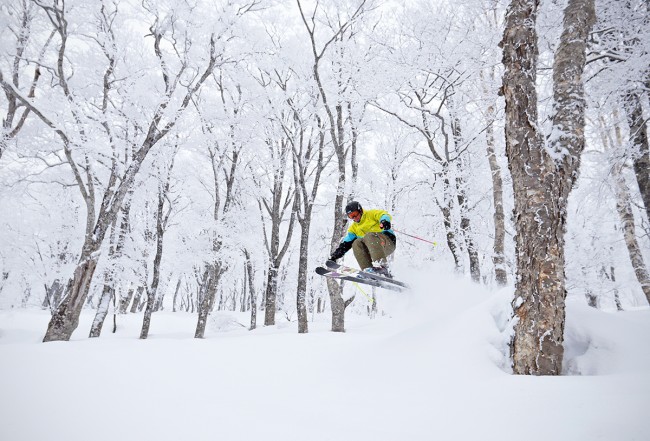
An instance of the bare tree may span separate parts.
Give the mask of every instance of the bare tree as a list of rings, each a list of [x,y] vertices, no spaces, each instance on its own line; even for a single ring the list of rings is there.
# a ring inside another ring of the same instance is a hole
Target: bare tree
[[[330,100],[330,94],[326,90],[322,75],[322,64],[326,53],[336,40],[346,33],[350,32],[353,25],[363,14],[366,9],[366,0],[361,0],[358,5],[347,18],[336,23],[332,23],[331,34],[325,43],[317,44],[317,16],[319,12],[318,3],[310,15],[306,14],[301,0],[296,0],[301,17],[308,35],[313,57],[312,71],[327,118],[330,141],[334,148],[338,169],[336,193],[334,207],[334,226],[329,250],[333,252],[337,247],[341,238],[344,234],[346,220],[342,215],[346,184],[346,171],[347,157],[345,138],[346,132],[343,122],[343,102],[335,100]],[[341,286],[334,280],[328,278],[327,283],[330,296],[332,316],[332,332],[345,332],[345,308],[353,301],[354,297],[343,300]]]
[[[267,276],[264,301],[265,301],[265,326],[274,325],[277,306],[277,297],[280,266],[288,250],[293,233],[295,222],[298,201],[293,183],[286,180],[286,169],[291,153],[291,144],[285,135],[276,134],[272,128],[267,132],[265,142],[268,153],[268,163],[270,167],[268,182],[262,184],[261,179],[256,179],[257,185],[263,192],[258,199],[258,205],[260,212],[264,237],[264,243],[268,259]],[[281,243],[281,225],[288,219],[288,224],[283,243]],[[274,126],[273,122],[269,120],[269,125]]]
[[[298,132],[290,138],[293,156],[293,169],[296,192],[298,221],[301,227],[300,246],[298,268],[297,302],[298,326],[298,333],[308,333],[307,300],[307,283],[309,236],[315,199],[319,188],[321,175],[326,165],[326,161],[324,156],[325,134],[321,124],[320,118],[317,117],[317,124],[315,132],[307,134],[307,123],[302,118],[298,111],[294,109],[294,119],[297,124]],[[311,189],[309,182],[311,178]]]
[[[453,165],[460,160],[463,146],[455,144],[463,139],[457,131],[459,126],[452,127],[446,107],[449,105],[449,96],[454,87],[462,83],[464,75],[452,70],[445,69],[442,73],[424,71],[406,83],[397,93],[401,106],[406,110],[407,115],[388,109],[386,105],[374,103],[377,108],[394,117],[406,126],[416,131],[420,134],[431,154],[431,158],[438,168],[434,173],[433,182],[440,182],[442,186],[442,198],[436,198],[435,202],[441,211],[445,228],[447,245],[452,255],[456,268],[461,269],[464,261],[461,255],[462,247],[457,232],[460,226],[455,222],[454,213],[456,205],[465,203],[465,198],[462,174],[462,167],[458,166],[454,169]],[[460,181],[455,180],[456,175]],[[464,219],[470,220],[464,215]]]
[[[502,90],[506,105],[506,150],[513,181],[515,205],[517,274],[515,298],[512,305],[517,321],[511,346],[514,374],[560,375],[562,367],[565,309],[564,241],[567,198],[578,175],[581,154],[584,148],[584,119],[585,105],[582,75],[585,66],[587,37],[595,20],[594,0],[570,0],[564,12],[564,27],[555,56],[553,68],[553,92],[555,107],[550,145],[546,148],[537,123],[537,106],[536,75],[538,55],[536,25],[538,0],[511,0],[506,15],[506,25],[502,41],[504,72]]]
[[[224,142],[215,141],[215,145],[208,148],[209,155],[212,168],[214,206],[213,211],[214,230],[211,234],[212,251],[210,260],[205,263],[200,285],[197,326],[195,332],[195,338],[204,338],[208,317],[214,306],[219,285],[221,278],[228,268],[228,264],[222,253],[224,246],[223,238],[218,229],[222,227],[235,201],[234,191],[237,173],[240,162],[240,154],[243,147],[235,132],[238,125],[243,103],[242,91],[238,83],[231,87],[226,86],[224,78],[220,76],[217,81],[221,105],[230,122]],[[216,129],[213,123],[203,118],[203,130],[213,135]]]
[[[171,174],[174,164],[175,156],[179,146],[177,144],[174,149],[168,165],[165,169],[163,175],[163,167],[159,167],[158,188],[158,197],[155,217],[156,223],[156,231],[155,235],[156,243],[156,252],[153,264],[153,277],[150,285],[147,286],[147,299],[140,339],[147,339],[151,321],[151,316],[155,309],[160,281],[160,269],[163,253],[163,244],[164,236],[173,207],[170,197],[170,190]]]

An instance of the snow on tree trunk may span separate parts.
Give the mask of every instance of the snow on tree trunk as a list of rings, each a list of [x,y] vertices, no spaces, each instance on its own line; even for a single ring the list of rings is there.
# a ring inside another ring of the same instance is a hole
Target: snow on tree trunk
[[[570,0],[564,12],[564,28],[555,57],[553,69],[555,110],[549,149],[545,148],[542,136],[538,129],[536,79],[538,51],[536,29],[538,0],[512,0],[506,14],[506,26],[501,44],[505,69],[502,90],[506,105],[506,150],[513,181],[515,205],[517,276],[513,307],[516,320],[511,348],[514,374],[559,375],[562,369],[565,305],[564,242],[567,198],[577,176],[582,151],[584,147],[584,115],[585,107],[582,74],[585,64],[586,40],[595,19],[593,0]]]
[[[74,331],[78,326],[80,313],[87,297],[97,263],[98,256],[97,250],[90,248],[82,257],[74,272],[73,278],[68,283],[66,290],[66,297],[57,308],[50,320],[43,342],[56,341],[68,341]]]
[[[495,148],[496,143],[494,133],[495,110],[493,104],[487,107],[486,118],[486,142],[487,146],[486,153],[491,171],[494,212],[493,216],[494,220],[494,231],[495,237],[494,241],[492,258],[494,267],[496,281],[498,286],[505,286],[508,282],[504,251],[505,245],[505,218],[503,200],[503,180],[501,174],[501,169],[498,163]]]
[[[156,252],[153,264],[153,276],[151,286],[147,287],[147,299],[140,339],[147,339],[149,331],[152,313],[156,310],[157,303],[158,287],[160,283],[160,270],[163,253],[164,236],[169,218],[171,214],[172,207],[170,204],[165,211],[165,201],[171,201],[169,194],[171,182],[171,173],[174,166],[174,160],[177,150],[175,149],[171,158],[170,162],[165,168],[165,174],[161,173],[158,188],[158,201],[156,213]]]
[[[647,122],[644,118],[640,95],[636,92],[627,92],[624,98],[624,108],[626,113],[630,134],[630,143],[632,147],[632,156],[635,174],[644,205],[648,220],[650,220],[650,150],[647,129]]]
[[[105,279],[105,282],[97,309],[95,317],[91,326],[91,330],[88,337],[92,338],[99,337],[106,317],[109,311],[111,299],[113,299],[115,292],[112,283],[110,279]]]
[[[616,208],[621,220],[624,239],[635,275],[648,302],[650,305],[650,276],[636,234],[636,226],[632,206],[630,191],[622,174],[621,165],[614,165],[612,168],[612,177],[614,181],[616,202]]]
[[[254,269],[251,260],[250,254],[248,250],[244,249],[246,273],[247,278],[248,282],[248,286],[250,301],[251,318],[249,330],[256,329],[257,325],[257,301],[255,292],[254,279]]]
[[[202,290],[204,294],[199,302],[197,326],[195,332],[195,338],[204,338],[208,317],[213,308],[216,297],[216,293],[221,277],[226,269],[218,262],[212,263],[214,264],[207,265],[203,279],[203,285]]]
[[[298,322],[298,333],[308,333],[308,320],[306,302],[307,280],[308,248],[310,225],[311,218],[309,222],[301,223],[302,228],[301,233],[299,257],[299,269],[297,290],[296,303]]]

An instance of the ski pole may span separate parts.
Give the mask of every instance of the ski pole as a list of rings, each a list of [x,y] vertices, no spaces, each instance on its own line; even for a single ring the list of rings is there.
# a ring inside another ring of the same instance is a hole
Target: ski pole
[[[370,303],[374,303],[374,299],[367,294],[360,286],[357,282],[352,282],[355,287],[360,291],[362,292],[364,296],[368,299]]]
[[[413,235],[397,230],[393,228],[393,231],[407,236],[412,238],[417,239],[421,241],[426,242],[433,245],[433,246],[437,246],[438,245],[437,242],[435,242],[429,241]]]

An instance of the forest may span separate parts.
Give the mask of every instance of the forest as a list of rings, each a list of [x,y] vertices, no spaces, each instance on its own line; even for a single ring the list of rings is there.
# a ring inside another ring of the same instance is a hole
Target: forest
[[[139,339],[146,339],[159,310],[194,314],[195,324],[186,337],[204,338],[210,315],[220,310],[247,313],[249,330],[297,321],[298,334],[308,333],[314,316],[327,316],[333,332],[345,332],[349,315],[379,316],[391,313],[379,290],[362,292],[349,284],[324,279],[314,272],[338,245],[349,226],[343,209],[350,200],[389,212],[399,241],[392,263],[396,277],[408,283],[409,269],[425,270],[433,263],[488,290],[510,288],[512,373],[542,375],[562,374],[566,298],[578,297],[591,307],[606,311],[629,311],[650,303],[650,153],[647,130],[650,113],[650,3],[646,0],[414,0],[403,2],[372,0],[97,0],[16,0],[0,4],[0,97],[0,310],[43,309],[51,313],[42,341],[68,341],[75,330],[93,339],[114,331],[122,315],[142,316]],[[79,327],[81,313],[93,315],[91,327]]]

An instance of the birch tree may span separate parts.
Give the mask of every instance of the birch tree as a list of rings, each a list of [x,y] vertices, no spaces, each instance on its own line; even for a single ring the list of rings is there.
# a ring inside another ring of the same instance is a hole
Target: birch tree
[[[577,177],[584,144],[584,120],[585,104],[582,74],[585,66],[587,37],[595,20],[594,0],[569,0],[564,13],[564,26],[553,64],[553,95],[554,101],[553,130],[546,148],[538,123],[536,80],[538,56],[536,25],[538,0],[511,0],[506,15],[506,25],[502,41],[504,72],[502,90],[506,105],[506,150],[513,181],[515,204],[517,278],[513,308],[516,319],[511,347],[514,373],[534,375],[560,375],[562,367],[566,292],[564,268],[564,241],[567,199]]]

